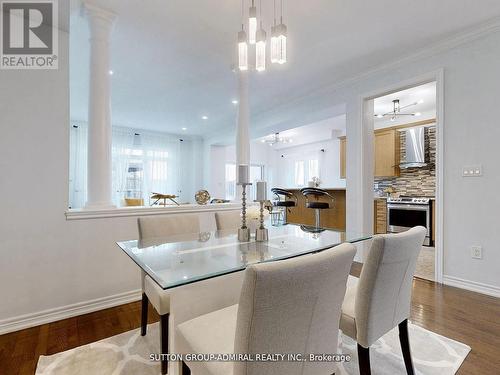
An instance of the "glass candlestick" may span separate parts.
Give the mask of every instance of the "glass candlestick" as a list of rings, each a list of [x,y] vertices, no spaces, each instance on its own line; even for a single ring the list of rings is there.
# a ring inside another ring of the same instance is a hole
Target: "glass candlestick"
[[[264,227],[264,207],[265,201],[260,201],[260,223],[259,228],[256,229],[256,236],[255,234],[256,241],[261,242],[268,241],[268,229]]]
[[[251,183],[239,183],[237,184],[242,186],[242,224],[240,228],[238,230],[238,240],[241,242],[246,242],[250,241],[250,230],[247,226],[246,223],[246,186],[251,185]]]

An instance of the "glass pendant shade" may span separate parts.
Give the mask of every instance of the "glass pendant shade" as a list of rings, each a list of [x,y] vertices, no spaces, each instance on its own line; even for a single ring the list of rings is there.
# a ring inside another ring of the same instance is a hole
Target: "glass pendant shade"
[[[266,68],[266,35],[265,30],[261,29],[257,31],[256,40],[256,70],[260,72],[265,70]]]
[[[243,30],[238,33],[238,64],[240,71],[244,71],[248,70],[248,50],[247,37],[246,32]]]
[[[254,44],[256,43],[257,23],[257,9],[255,6],[251,6],[249,10],[249,42],[250,44]]]
[[[282,24],[278,25],[276,30],[277,38],[277,57],[276,59],[279,64],[283,64],[287,62],[287,30],[286,25]]]
[[[270,57],[271,63],[278,63],[278,43],[277,28],[278,27],[274,26],[271,29],[270,52],[271,56]]]

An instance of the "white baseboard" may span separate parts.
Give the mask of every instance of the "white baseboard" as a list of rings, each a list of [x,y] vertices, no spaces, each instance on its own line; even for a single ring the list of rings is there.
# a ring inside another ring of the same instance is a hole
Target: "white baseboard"
[[[495,297],[500,298],[500,287],[495,286],[481,283],[463,279],[451,276],[446,276],[446,274],[443,278],[443,284],[451,286],[456,287],[483,294],[489,295]]]
[[[135,290],[110,296],[82,302],[74,304],[46,310],[34,313],[6,319],[0,321],[0,335],[52,322],[105,309],[136,301],[141,299],[142,290]]]

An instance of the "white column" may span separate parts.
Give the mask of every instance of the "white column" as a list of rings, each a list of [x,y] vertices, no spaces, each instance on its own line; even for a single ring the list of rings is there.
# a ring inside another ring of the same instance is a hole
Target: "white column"
[[[238,80],[238,91],[239,95],[238,100],[238,111],[236,135],[236,165],[237,181],[238,179],[238,165],[243,164],[250,164],[250,150],[249,127],[249,109],[248,86],[248,72],[237,70]],[[236,201],[241,201],[242,186],[237,186],[236,191]]]
[[[113,207],[112,200],[112,186],[111,179],[112,169],[111,146],[112,138],[110,92],[110,51],[109,42],[114,21],[116,17],[113,13],[85,2],[90,31],[90,73],[88,119],[88,167],[87,188],[88,196],[86,208],[108,208]]]
[[[239,71],[238,76],[239,102],[237,123],[236,140],[236,161],[237,165],[244,164],[249,164],[250,160],[250,150],[249,127],[249,110],[248,87],[248,72],[243,72]]]

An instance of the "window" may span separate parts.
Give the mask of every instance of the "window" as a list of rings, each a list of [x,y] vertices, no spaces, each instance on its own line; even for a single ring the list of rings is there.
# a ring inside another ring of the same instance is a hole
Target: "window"
[[[307,159],[303,160],[299,160],[292,158],[286,165],[290,167],[285,171],[287,184],[289,184],[297,187],[301,187],[305,186],[315,177],[320,178],[320,171],[319,160],[316,158]],[[303,155],[297,156],[303,158]]]
[[[308,161],[308,181],[311,181],[313,177],[315,177],[319,178],[319,163],[317,159],[313,159]]]
[[[304,186],[305,184],[304,162],[304,161],[300,160],[302,161],[296,161],[295,163],[295,167],[294,182],[296,186]]]
[[[180,195],[181,189],[180,171],[186,169],[178,164],[190,158],[180,158],[181,148],[179,140],[176,136],[160,133],[143,131],[139,134],[130,129],[113,127],[112,140],[112,195],[113,203],[117,206],[122,206],[124,198],[136,198],[144,200],[144,204],[148,206],[149,198],[152,192]],[[80,125],[71,127],[70,160],[70,208],[83,208],[87,199],[87,127],[85,123]]]
[[[225,167],[225,199],[230,200],[235,200],[236,196],[236,171],[235,164],[226,164]]]
[[[235,200],[240,197],[236,197],[236,165],[233,163],[227,163],[225,166],[225,199],[230,200]],[[247,187],[247,200],[255,200],[256,196],[255,186],[256,182],[264,179],[264,165],[250,165],[250,181],[252,185]]]

